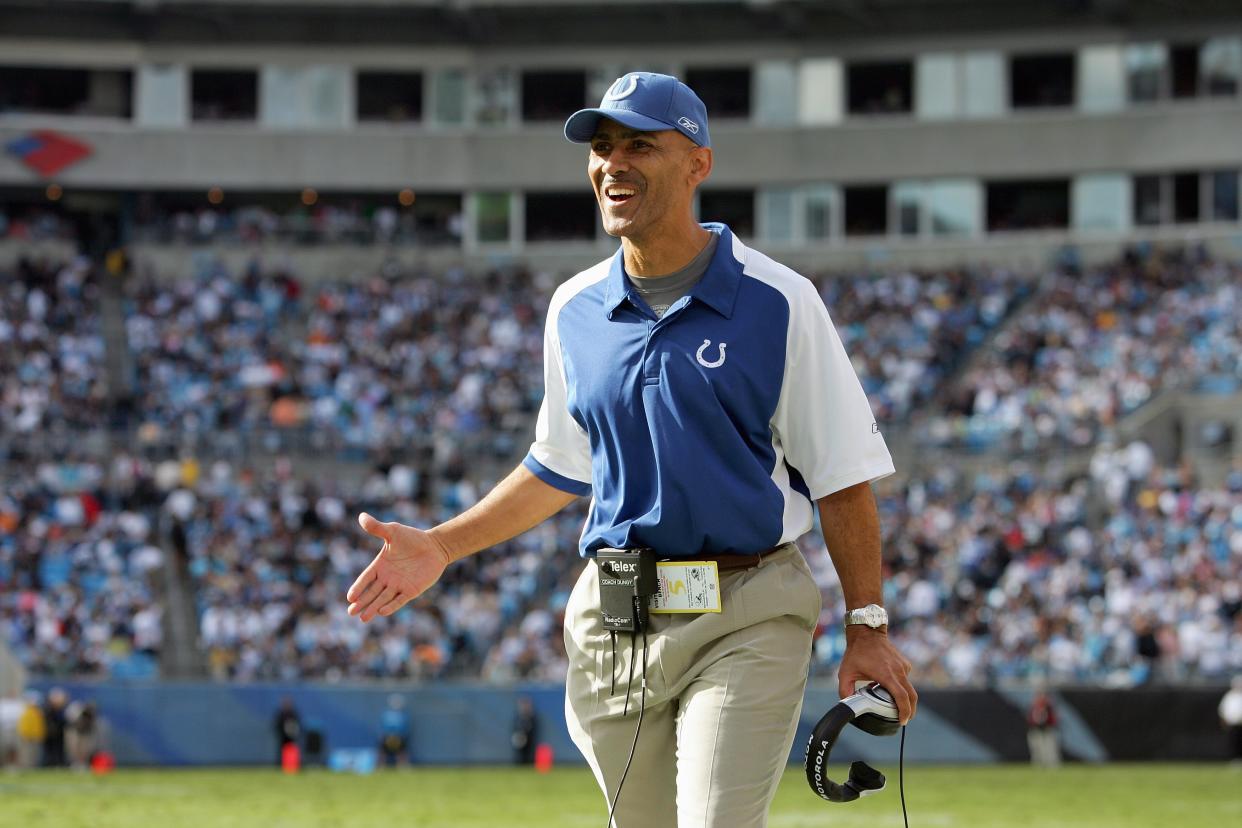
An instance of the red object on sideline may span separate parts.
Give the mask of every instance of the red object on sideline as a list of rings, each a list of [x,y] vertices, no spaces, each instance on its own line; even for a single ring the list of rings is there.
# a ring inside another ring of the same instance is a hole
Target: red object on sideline
[[[108,773],[115,768],[115,758],[110,752],[100,751],[91,756],[90,767],[93,773],[97,775],[103,775]]]
[[[300,752],[297,744],[291,742],[284,745],[281,752],[281,763],[282,771],[287,774],[296,774],[300,769]]]
[[[547,773],[552,769],[554,762],[553,750],[550,744],[545,743],[541,743],[536,747],[534,761],[536,770],[541,773]]]

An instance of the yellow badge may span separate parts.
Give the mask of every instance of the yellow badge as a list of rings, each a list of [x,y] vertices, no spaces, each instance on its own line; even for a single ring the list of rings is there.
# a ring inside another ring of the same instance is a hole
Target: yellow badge
[[[721,612],[721,599],[717,564],[713,561],[688,561],[684,562],[658,562],[657,567],[657,592],[652,599],[650,611],[654,613],[688,613]]]

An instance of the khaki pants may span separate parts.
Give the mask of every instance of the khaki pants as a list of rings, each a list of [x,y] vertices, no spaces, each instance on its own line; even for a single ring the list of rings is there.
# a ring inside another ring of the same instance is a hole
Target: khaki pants
[[[1030,728],[1027,735],[1032,764],[1047,767],[1058,767],[1061,760],[1057,730],[1053,728]]]
[[[751,569],[721,573],[722,612],[684,615],[652,614],[648,632],[647,697],[640,738],[613,818],[616,828],[761,828],[788,758],[798,719],[807,677],[813,632],[821,606],[820,593],[798,548],[789,543]],[[609,633],[602,627],[596,564],[592,560],[578,580],[566,610],[565,640],[569,662],[565,713],[571,736],[586,758],[609,802],[616,792],[633,740],[639,707],[642,642],[631,651],[628,633],[619,633],[615,663],[611,657]],[[623,715],[630,659],[637,655],[628,715]],[[617,690],[610,693],[611,676],[615,670]]]

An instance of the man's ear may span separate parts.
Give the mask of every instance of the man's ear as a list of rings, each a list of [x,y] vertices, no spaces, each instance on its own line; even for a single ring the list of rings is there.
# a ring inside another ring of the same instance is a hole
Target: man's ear
[[[696,187],[709,177],[713,166],[713,156],[712,149],[707,147],[697,147],[690,152],[689,173],[691,182]]]

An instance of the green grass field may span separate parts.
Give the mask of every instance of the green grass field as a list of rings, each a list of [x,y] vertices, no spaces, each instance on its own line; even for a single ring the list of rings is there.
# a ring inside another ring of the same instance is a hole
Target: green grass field
[[[289,778],[273,770],[123,770],[101,778],[67,772],[0,773],[0,826],[18,828],[118,828],[132,826],[170,828],[313,828],[452,826],[462,828],[603,828],[606,815],[594,782],[586,770],[568,767],[543,776],[526,770],[416,768],[359,776],[313,771]],[[935,826],[1131,828],[1138,826],[1242,826],[1242,769],[1218,765],[1141,765],[1073,766],[1047,772],[1020,765],[977,767],[915,767],[907,769],[906,791],[912,828]],[[901,819],[894,767],[889,790],[850,805],[829,805],[813,797],[799,772],[791,768],[782,782],[769,824],[775,828],[899,828]]]

